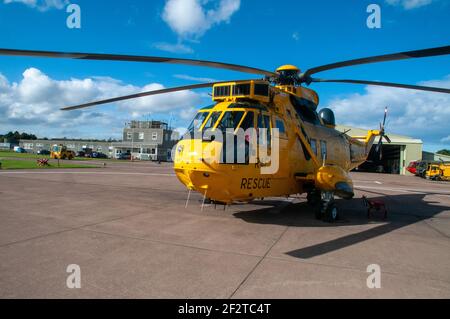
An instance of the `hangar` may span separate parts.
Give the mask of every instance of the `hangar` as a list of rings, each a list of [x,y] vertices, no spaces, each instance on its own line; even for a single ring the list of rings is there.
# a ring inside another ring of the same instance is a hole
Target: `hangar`
[[[422,150],[423,144],[422,140],[400,135],[392,134],[388,133],[391,143],[384,142],[382,151],[383,155],[381,160],[375,150],[376,145],[379,141],[379,136],[375,140],[374,145],[371,150],[367,161],[360,166],[357,170],[364,171],[381,172],[385,173],[405,175],[410,175],[410,173],[406,171],[406,168],[411,161],[420,160],[422,159]],[[342,132],[347,132],[349,136],[366,135],[367,133],[367,129],[353,127],[341,125],[337,125],[336,129]]]

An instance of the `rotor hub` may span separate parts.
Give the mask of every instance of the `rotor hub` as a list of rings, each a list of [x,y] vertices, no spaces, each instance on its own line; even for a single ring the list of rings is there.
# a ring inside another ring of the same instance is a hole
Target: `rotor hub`
[[[300,72],[301,72],[299,68],[293,65],[283,65],[276,69],[276,72],[278,76],[275,82],[279,85],[298,85],[300,77],[299,76]]]

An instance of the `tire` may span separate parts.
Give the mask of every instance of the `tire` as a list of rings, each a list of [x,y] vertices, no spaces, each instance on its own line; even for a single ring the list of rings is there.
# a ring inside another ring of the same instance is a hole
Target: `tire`
[[[330,202],[327,206],[324,213],[325,221],[329,222],[331,223],[336,221],[339,220],[339,213],[335,203],[334,202]]]

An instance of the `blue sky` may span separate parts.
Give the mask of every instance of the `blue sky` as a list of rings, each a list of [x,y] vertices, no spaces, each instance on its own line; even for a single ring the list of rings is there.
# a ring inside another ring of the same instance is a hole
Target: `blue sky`
[[[234,0],[106,1],[70,0],[81,7],[81,29],[69,29],[66,25],[68,0],[0,0],[0,48],[11,48],[169,56],[215,60],[252,66],[272,70],[282,64],[294,64],[303,69],[331,62],[379,54],[446,45],[450,43],[450,0],[356,0],[280,1]],[[100,138],[119,137],[124,122],[132,118],[171,119],[175,127],[185,127],[197,108],[210,103],[207,90],[167,95],[70,113],[58,112],[60,106],[149,89],[182,85],[209,79],[225,80],[254,77],[243,73],[177,65],[61,60],[18,57],[0,57],[0,131],[16,130],[34,132],[41,136],[94,137]],[[373,128],[381,118],[385,103],[391,108],[388,131],[424,139],[426,149],[434,150],[450,146],[450,98],[443,94],[435,94],[343,84],[317,84],[312,87],[319,93],[322,107],[331,107],[335,110],[338,123]],[[423,82],[450,87],[450,57],[438,57],[409,61],[392,62],[348,68],[321,73],[319,77],[367,79],[416,84]],[[366,7],[373,2],[381,6],[381,29],[368,29]]]

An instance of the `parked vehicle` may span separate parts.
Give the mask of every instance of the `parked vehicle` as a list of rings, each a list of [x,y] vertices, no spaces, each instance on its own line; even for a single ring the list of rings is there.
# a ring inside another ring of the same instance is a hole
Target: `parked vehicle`
[[[92,154],[92,158],[107,158],[109,157],[105,154],[100,152],[93,152]]]
[[[84,157],[88,158],[92,158],[92,154],[93,152],[92,148],[88,148],[86,147],[84,148],[83,148],[82,152],[84,153]]]
[[[438,164],[429,164],[428,167],[427,171],[425,173],[425,177],[426,179],[437,180],[443,180],[450,181],[450,163],[440,163]]]
[[[428,161],[421,161],[417,163],[416,168],[416,176],[425,177],[425,172],[427,171],[428,167],[429,164],[433,164]]]
[[[50,157],[53,159],[66,159],[70,160],[74,158],[75,156],[75,152],[71,150],[68,150],[66,146],[62,144],[58,145],[54,144],[56,145],[53,145],[52,150],[50,154]]]
[[[131,160],[131,154],[129,153],[120,153],[117,157],[117,159],[122,160]]]
[[[38,150],[37,153],[39,155],[50,155],[50,151],[43,149],[42,150]]]
[[[76,153],[76,157],[85,157],[85,152],[83,151],[79,151]]]
[[[26,153],[26,150],[25,149],[21,147],[15,146],[14,148],[14,152],[21,153]]]
[[[405,169],[409,172],[413,174],[416,174],[416,169],[419,162],[417,161],[414,161],[410,162],[407,168]]]

